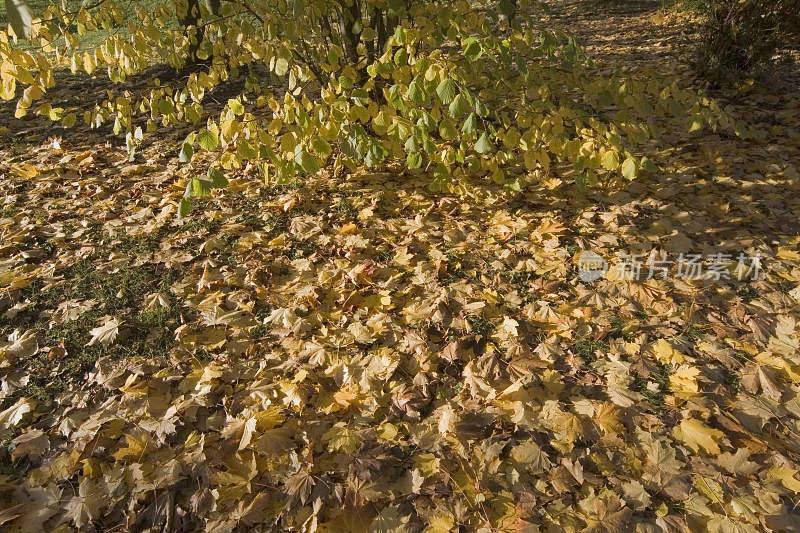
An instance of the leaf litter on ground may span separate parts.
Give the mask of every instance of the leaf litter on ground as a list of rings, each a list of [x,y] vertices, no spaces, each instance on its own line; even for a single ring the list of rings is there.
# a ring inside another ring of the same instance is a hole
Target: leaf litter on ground
[[[183,220],[175,217],[190,174],[173,160],[181,135],[144,145],[134,162],[98,133],[22,139],[5,145],[0,170],[0,384],[0,525],[10,531],[134,530],[167,531],[797,531],[800,455],[800,255],[798,181],[800,131],[797,86],[778,90],[754,86],[727,99],[728,108],[764,131],[760,139],[743,140],[706,132],[667,132],[649,156],[662,167],[622,189],[580,192],[554,174],[537,186],[511,197],[493,186],[475,185],[468,199],[427,192],[425,178],[414,174],[362,174],[341,178],[323,174],[299,184],[266,185],[250,167],[233,176],[225,193],[202,200]],[[578,277],[577,258],[584,249],[611,259],[617,252],[649,254],[760,254],[763,268],[758,280],[615,279],[613,275],[588,283]],[[681,68],[666,55],[676,22],[642,13],[617,15],[622,29],[605,30],[588,14],[573,28],[585,36],[601,70],[616,64],[626,52],[637,68]],[[642,41],[639,50],[614,43],[626,30]]]

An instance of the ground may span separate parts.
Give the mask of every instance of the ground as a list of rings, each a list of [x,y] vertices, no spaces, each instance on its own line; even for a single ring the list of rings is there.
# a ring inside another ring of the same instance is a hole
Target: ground
[[[195,205],[189,217],[175,217],[188,175],[175,156],[188,128],[148,136],[131,161],[122,141],[105,130],[61,129],[40,120],[15,120],[10,103],[0,108],[0,236],[0,438],[0,525],[11,531],[201,530],[460,531],[797,531],[800,460],[800,312],[800,195],[800,77],[795,63],[770,78],[709,95],[762,133],[754,140],[708,131],[665,131],[648,154],[661,168],[621,188],[580,190],[557,174],[515,196],[485,184],[462,198],[428,192],[425,177],[397,171],[341,177],[325,175],[281,186],[264,182],[256,168],[243,168],[224,191]],[[546,20],[577,33],[601,73],[624,68],[679,74],[700,88],[686,63],[682,45],[696,38],[686,17],[647,2],[589,9],[560,3]],[[619,253],[674,260],[662,277],[624,280]],[[717,278],[688,280],[677,271],[680,254],[702,254],[706,273],[719,252],[733,261]],[[586,249],[602,255],[613,267],[602,280],[582,280],[578,259]],[[64,91],[103,91],[105,81],[68,80]],[[759,256],[760,272],[746,271]]]

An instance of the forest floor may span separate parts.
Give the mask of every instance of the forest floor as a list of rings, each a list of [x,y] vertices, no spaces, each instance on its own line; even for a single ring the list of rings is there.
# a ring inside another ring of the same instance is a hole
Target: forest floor
[[[768,80],[713,94],[731,113],[762,131],[758,141],[704,130],[665,132],[648,154],[662,168],[619,189],[582,191],[556,175],[516,196],[482,185],[466,199],[427,192],[425,180],[389,173],[314,178],[290,185],[269,186],[248,166],[222,194],[200,201],[186,218],[175,217],[188,175],[175,156],[188,130],[164,130],[147,138],[131,162],[121,139],[104,130],[58,129],[38,119],[13,120],[13,105],[0,106],[0,524],[4,531],[476,531],[796,531],[800,529],[800,307],[800,78],[796,61]],[[579,35],[600,74],[619,69],[677,75],[698,88],[684,57],[695,36],[685,17],[644,2],[598,9],[558,4],[547,20]],[[612,265],[605,276],[591,281],[579,268],[583,251],[596,252]],[[67,93],[102,91],[104,81],[74,78],[63,87]],[[699,261],[702,276],[686,276],[690,257]],[[642,267],[637,279],[625,279],[625,265]],[[665,259],[652,273],[647,259]]]

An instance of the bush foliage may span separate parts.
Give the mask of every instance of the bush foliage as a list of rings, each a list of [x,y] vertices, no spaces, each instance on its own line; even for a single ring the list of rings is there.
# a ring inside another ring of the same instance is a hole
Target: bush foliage
[[[707,13],[707,19],[702,32],[702,39],[698,57],[698,65],[701,71],[713,80],[721,81],[737,75],[750,73],[769,64],[776,51],[787,43],[800,38],[800,7],[796,0],[708,0],[702,5]]]
[[[400,0],[293,0],[265,3],[174,0],[149,10],[140,7],[134,20],[126,20],[117,2],[104,0],[92,7],[69,11],[65,4],[54,4],[23,30],[37,46],[23,50],[5,33],[0,34],[3,99],[17,98],[16,116],[45,115],[69,128],[80,118],[95,127],[111,122],[115,133],[127,135],[128,148],[133,152],[145,133],[185,121],[197,126],[181,146],[179,160],[190,165],[198,152],[212,152],[215,158],[207,174],[190,182],[180,212],[187,212],[190,200],[226,183],[225,174],[249,162],[261,166],[265,175],[282,180],[328,168],[336,172],[400,164],[410,171],[426,171],[435,190],[459,190],[468,180],[488,178],[515,191],[546,174],[556,165],[582,187],[620,178],[633,179],[643,170],[656,170],[655,164],[642,156],[639,147],[656,137],[663,120],[688,120],[690,128],[734,126],[714,102],[700,98],[668,79],[590,75],[575,39],[537,24],[540,3],[473,3],[462,0],[406,3]],[[136,93],[121,88],[87,109],[64,107],[47,95],[55,84],[53,70],[63,66],[92,75],[103,68],[113,82],[122,82],[152,66],[165,63],[179,70],[194,60],[202,63],[189,74],[172,81],[155,79],[147,91]],[[223,82],[245,76],[244,91],[230,99],[219,116],[209,118],[202,108],[207,95]],[[85,35],[97,29],[114,30],[99,46],[84,50]],[[266,69],[285,82],[279,93],[258,74]]]

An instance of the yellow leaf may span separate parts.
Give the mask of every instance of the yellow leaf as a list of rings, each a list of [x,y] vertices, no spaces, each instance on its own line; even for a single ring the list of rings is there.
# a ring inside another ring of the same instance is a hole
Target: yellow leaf
[[[794,492],[800,493],[800,481],[793,476],[797,473],[797,470],[781,466],[774,466],[768,471],[767,476],[770,478],[780,480],[785,487]]]
[[[256,418],[250,416],[244,424],[242,430],[242,434],[238,448],[239,451],[245,449],[250,443],[257,424]]]
[[[781,259],[800,261],[800,253],[787,247],[779,247],[776,256]]]
[[[129,458],[133,460],[133,462],[138,462],[142,456],[147,447],[147,441],[126,433],[125,437],[127,441],[127,447],[121,448],[111,455],[118,461],[123,461]]]
[[[596,409],[595,420],[605,434],[612,434],[612,435],[620,433],[624,428],[620,419],[621,413],[621,409],[611,402],[605,402]]]
[[[397,428],[392,424],[387,422],[379,426],[377,430],[378,437],[379,439],[388,441],[393,439],[397,436],[398,432]]]
[[[262,432],[272,429],[280,425],[284,420],[284,416],[280,407],[276,406],[272,406],[267,408],[268,409],[255,413],[253,416],[257,422],[257,429]]]
[[[706,476],[697,475],[693,479],[693,484],[698,491],[713,502],[722,504],[724,501],[724,493],[720,484],[716,481]]]
[[[323,440],[328,441],[328,449],[331,451],[340,451],[347,454],[351,454],[360,446],[361,442],[360,438],[357,433],[341,422],[336,424],[323,435]]]
[[[673,346],[666,339],[660,339],[653,344],[652,349],[653,352],[658,361],[664,364],[671,363],[680,364],[685,362],[686,358],[683,354],[673,348]]]
[[[67,115],[63,116],[62,120],[61,118],[61,123],[64,128],[71,128],[76,122],[76,118],[77,118],[75,113],[68,113]]]
[[[700,370],[690,365],[681,365],[674,374],[670,375],[670,389],[680,395],[691,396],[697,394],[699,390],[696,378],[700,374]]]
[[[673,430],[675,437],[682,441],[694,451],[698,452],[701,447],[709,453],[716,455],[720,454],[720,448],[715,441],[723,436],[723,432],[706,426],[699,420],[693,418],[683,419],[680,425],[675,427]]]
[[[26,163],[18,166],[15,165],[11,167],[12,172],[17,175],[23,178],[30,179],[35,178],[39,173],[39,169],[34,165],[30,163]]]
[[[431,519],[428,526],[425,531],[425,533],[449,533],[454,526],[454,520],[452,516],[446,515],[439,515],[432,518]]]

